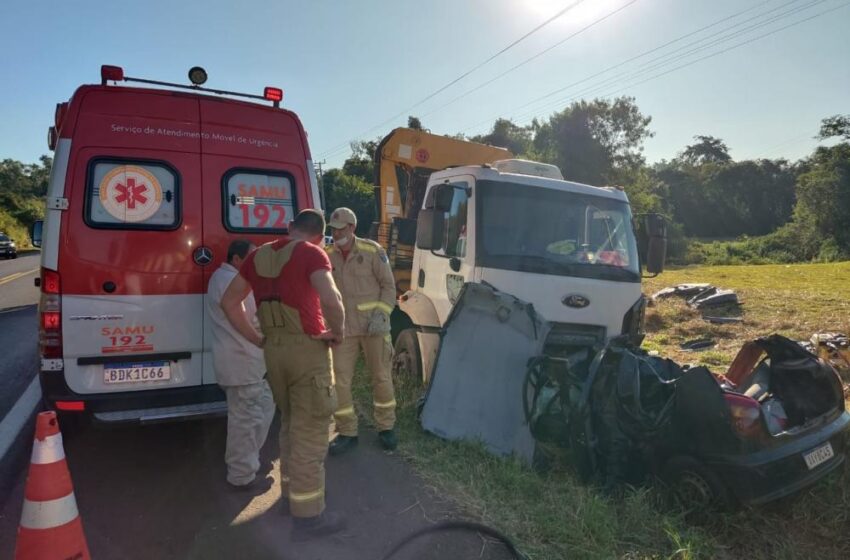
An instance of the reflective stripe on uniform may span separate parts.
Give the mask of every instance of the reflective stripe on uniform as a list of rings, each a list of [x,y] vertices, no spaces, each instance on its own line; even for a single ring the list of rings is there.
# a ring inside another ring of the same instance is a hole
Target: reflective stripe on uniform
[[[334,416],[353,416],[355,415],[355,411],[353,406],[349,406],[338,410],[334,412]]]
[[[374,407],[379,408],[391,408],[396,407],[396,403],[395,399],[390,401],[382,402],[373,402]]]
[[[321,488],[316,491],[304,493],[295,493],[291,491],[289,493],[289,497],[290,501],[300,503],[312,501],[323,497],[324,493],[324,488]]]
[[[379,309],[388,315],[392,314],[392,307],[386,303],[381,301],[374,301],[372,302],[366,302],[358,304],[357,307],[358,311],[368,311],[376,309]]]

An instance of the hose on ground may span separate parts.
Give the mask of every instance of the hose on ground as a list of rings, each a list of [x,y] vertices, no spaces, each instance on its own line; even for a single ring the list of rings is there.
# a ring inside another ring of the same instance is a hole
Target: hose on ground
[[[382,557],[382,560],[388,560],[394,556],[408,544],[418,538],[427,534],[446,531],[470,531],[484,534],[501,542],[516,560],[527,560],[526,557],[519,552],[508,536],[493,528],[477,522],[454,520],[437,523],[418,530],[411,533],[396,543],[390,551]]]

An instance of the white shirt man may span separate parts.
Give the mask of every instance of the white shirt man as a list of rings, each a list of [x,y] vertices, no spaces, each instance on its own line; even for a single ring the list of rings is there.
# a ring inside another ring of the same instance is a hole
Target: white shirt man
[[[209,281],[206,304],[212,338],[213,365],[217,381],[226,393],[228,410],[227,435],[225,457],[227,468],[227,482],[238,488],[252,487],[260,466],[259,451],[265,441],[274,415],[275,407],[269,385],[264,378],[266,370],[263,351],[245,338],[234,329],[220,305],[223,294],[236,276],[244,258],[255,246],[248,241],[239,240],[232,242],[228,250],[227,261],[214,272]],[[252,324],[259,330],[253,293],[242,301],[242,311]]]

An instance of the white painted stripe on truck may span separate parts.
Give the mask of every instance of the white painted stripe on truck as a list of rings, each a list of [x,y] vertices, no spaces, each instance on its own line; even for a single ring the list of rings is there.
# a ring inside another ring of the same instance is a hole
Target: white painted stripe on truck
[[[47,209],[42,232],[42,252],[41,263],[43,267],[55,271],[58,267],[58,257],[62,216],[63,211]],[[49,180],[47,197],[65,197],[65,185],[71,147],[71,140],[60,138],[57,143]]]

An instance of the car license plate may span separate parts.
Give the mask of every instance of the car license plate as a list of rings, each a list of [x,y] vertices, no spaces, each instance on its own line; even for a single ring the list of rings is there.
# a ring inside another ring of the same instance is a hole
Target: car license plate
[[[834,453],[832,448],[831,443],[827,442],[826,444],[813,450],[803,455],[805,461],[809,469],[813,469],[819,465],[834,457]]]
[[[136,383],[162,381],[171,379],[171,371],[169,362],[165,361],[157,361],[155,362],[150,362],[119,364],[105,364],[103,372],[105,384],[126,383]]]

